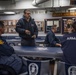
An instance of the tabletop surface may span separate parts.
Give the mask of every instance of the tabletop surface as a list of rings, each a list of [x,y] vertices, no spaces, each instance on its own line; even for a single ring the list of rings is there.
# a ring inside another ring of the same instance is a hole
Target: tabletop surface
[[[5,41],[10,42],[21,42],[21,39],[8,39]],[[39,39],[35,39],[36,42],[44,42],[44,40]]]
[[[31,47],[17,46],[13,46],[14,49],[17,54],[24,56],[24,55],[28,56],[41,57],[48,57],[49,58],[53,57],[57,58],[61,57],[63,53],[60,47]]]

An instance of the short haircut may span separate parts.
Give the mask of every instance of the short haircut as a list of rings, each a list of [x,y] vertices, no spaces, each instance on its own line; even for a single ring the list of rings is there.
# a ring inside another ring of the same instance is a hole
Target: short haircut
[[[54,25],[50,28],[53,29],[58,26],[56,25]]]
[[[2,21],[0,21],[0,27],[4,27],[4,22]]]
[[[72,25],[73,28],[76,32],[76,20]]]
[[[24,10],[24,14],[25,14],[27,13],[25,12],[30,10],[26,9]]]

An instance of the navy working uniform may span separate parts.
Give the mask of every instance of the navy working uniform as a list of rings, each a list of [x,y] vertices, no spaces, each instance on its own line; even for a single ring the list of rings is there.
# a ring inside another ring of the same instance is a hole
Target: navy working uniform
[[[36,35],[37,38],[38,33],[38,29],[33,19],[31,17],[29,21],[29,23],[25,18],[24,16],[23,18],[22,18],[17,22],[16,26],[16,30],[19,34],[19,35],[21,38],[21,45],[28,46],[35,46],[35,39],[31,37],[34,35]],[[25,31],[25,30],[29,30],[31,33],[31,35],[26,34]]]
[[[5,64],[10,66],[15,70],[18,75],[22,69],[22,64],[23,66],[22,62],[21,58],[20,58],[15,54],[14,49],[10,46],[8,44],[4,38],[0,36],[0,64]]]
[[[51,29],[47,34],[45,38],[45,42],[46,46],[51,47],[55,47],[56,45],[56,43],[60,43],[59,39],[58,39],[52,31]]]
[[[74,33],[67,34],[63,36],[62,44],[63,56],[63,61],[65,61],[67,63],[74,65],[76,65],[76,32],[72,32]]]

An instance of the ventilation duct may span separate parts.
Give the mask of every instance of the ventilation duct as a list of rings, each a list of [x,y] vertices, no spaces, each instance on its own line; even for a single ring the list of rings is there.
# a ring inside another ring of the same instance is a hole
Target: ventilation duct
[[[36,6],[37,5],[43,3],[47,1],[50,1],[48,0],[34,0],[32,3],[32,5]]]

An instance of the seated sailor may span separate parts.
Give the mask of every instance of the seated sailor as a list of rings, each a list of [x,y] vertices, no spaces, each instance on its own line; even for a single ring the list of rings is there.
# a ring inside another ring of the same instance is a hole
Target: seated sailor
[[[10,46],[9,45],[6,41],[1,35],[3,34],[5,29],[4,26],[3,22],[1,20],[0,23],[0,64],[5,64],[10,66],[15,70],[17,74],[21,73],[26,72],[26,66],[23,62],[21,58],[17,55],[15,54],[14,49]]]

